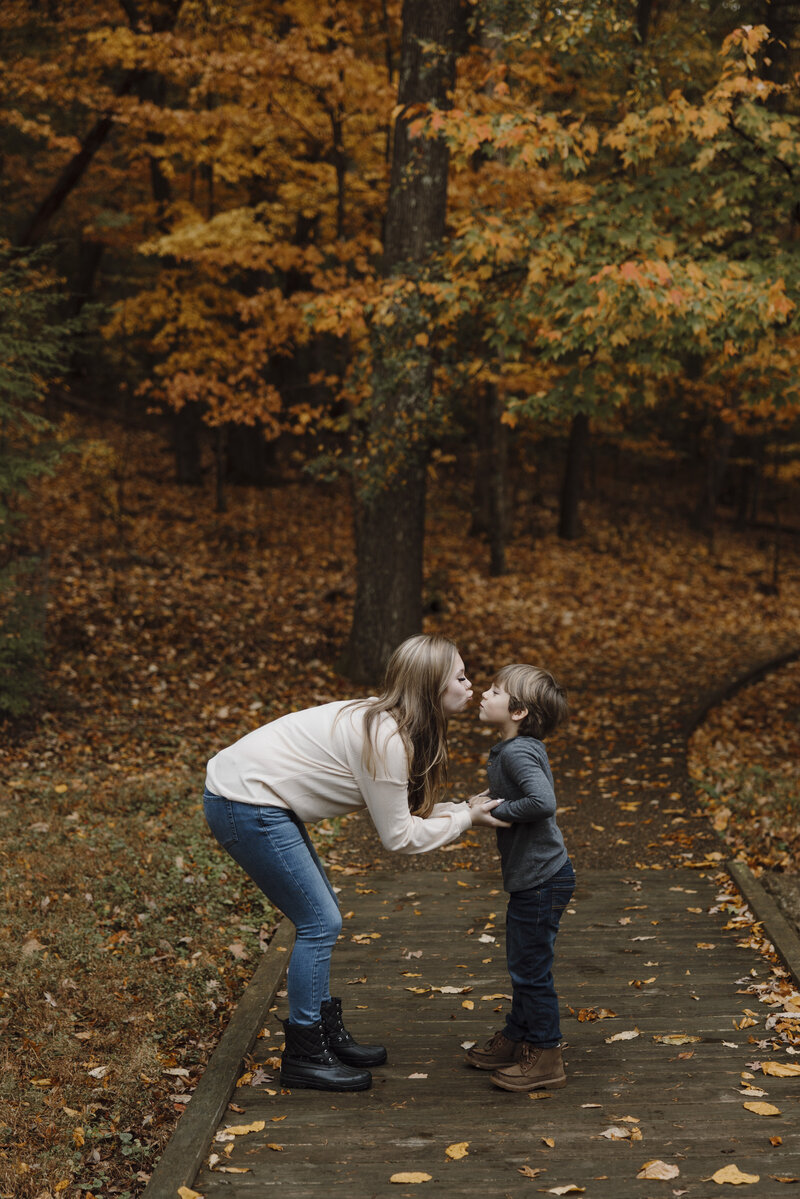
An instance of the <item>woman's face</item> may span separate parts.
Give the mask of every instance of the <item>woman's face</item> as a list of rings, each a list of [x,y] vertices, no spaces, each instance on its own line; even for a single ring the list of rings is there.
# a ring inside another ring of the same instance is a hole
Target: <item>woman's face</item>
[[[456,656],[453,668],[441,696],[443,715],[448,718],[463,710],[473,695],[471,683],[466,676],[464,664],[460,656]]]

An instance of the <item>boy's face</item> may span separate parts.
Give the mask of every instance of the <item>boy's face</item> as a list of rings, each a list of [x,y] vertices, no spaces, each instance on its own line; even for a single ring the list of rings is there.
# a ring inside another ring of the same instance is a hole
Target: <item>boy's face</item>
[[[506,690],[495,682],[483,693],[479,711],[479,718],[482,722],[499,729],[505,737],[516,735],[518,720],[514,720],[509,710],[510,696]]]

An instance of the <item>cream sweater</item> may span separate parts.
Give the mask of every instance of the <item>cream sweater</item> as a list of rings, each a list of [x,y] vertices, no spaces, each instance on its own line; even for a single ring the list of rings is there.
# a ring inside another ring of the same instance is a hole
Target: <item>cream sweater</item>
[[[367,807],[382,843],[388,850],[409,854],[429,851],[458,839],[472,824],[467,803],[438,802],[425,820],[411,814],[408,805],[408,764],[406,751],[393,716],[384,713],[375,731],[376,752],[372,771],[362,763],[364,707],[348,707],[346,701],[338,701],[291,713],[258,728],[209,759],[205,787],[214,794],[243,803],[278,806],[293,811],[304,823],[339,816]]]

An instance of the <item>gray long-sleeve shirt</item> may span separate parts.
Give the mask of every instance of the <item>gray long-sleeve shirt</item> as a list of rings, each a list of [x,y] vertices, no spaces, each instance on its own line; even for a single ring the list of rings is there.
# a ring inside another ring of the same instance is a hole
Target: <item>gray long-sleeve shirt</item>
[[[496,830],[497,842],[501,860],[504,889],[510,893],[543,885],[562,868],[569,855],[556,820],[556,801],[552,774],[544,743],[532,737],[518,736],[498,743],[491,749],[487,765],[490,796],[505,800],[491,813],[499,819],[512,822],[512,828]]]

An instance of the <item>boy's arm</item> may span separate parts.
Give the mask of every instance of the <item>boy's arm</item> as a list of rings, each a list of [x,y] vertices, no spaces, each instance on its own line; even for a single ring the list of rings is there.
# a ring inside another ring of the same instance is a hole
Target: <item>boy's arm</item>
[[[492,812],[499,819],[515,823],[534,822],[555,814],[557,805],[553,786],[534,752],[517,753],[512,759],[503,763],[504,771],[521,794],[519,798],[505,800]]]

